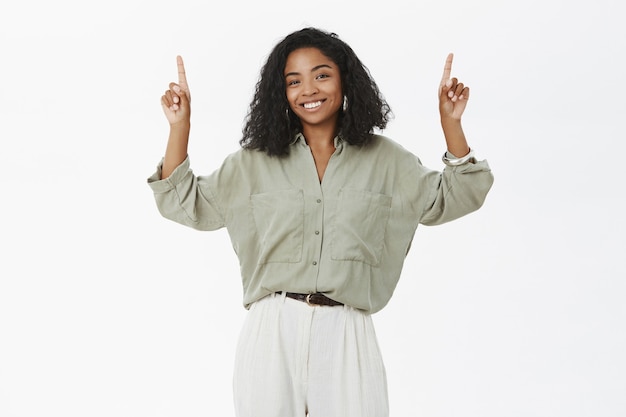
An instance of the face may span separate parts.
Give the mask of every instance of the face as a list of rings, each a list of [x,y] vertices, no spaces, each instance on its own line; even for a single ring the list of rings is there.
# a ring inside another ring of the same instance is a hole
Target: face
[[[340,73],[337,65],[317,48],[301,48],[290,53],[287,59],[285,67],[286,95],[291,109],[299,118],[305,130],[316,128],[336,128],[339,112],[343,102]]]

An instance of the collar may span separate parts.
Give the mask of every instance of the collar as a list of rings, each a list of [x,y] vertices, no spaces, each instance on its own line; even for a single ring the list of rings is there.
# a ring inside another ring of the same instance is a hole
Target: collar
[[[290,145],[294,145],[298,143],[302,145],[308,146],[305,138],[301,132],[298,132],[294,137]],[[336,135],[334,139],[334,143],[335,149],[339,149],[343,147],[344,140],[340,135]]]

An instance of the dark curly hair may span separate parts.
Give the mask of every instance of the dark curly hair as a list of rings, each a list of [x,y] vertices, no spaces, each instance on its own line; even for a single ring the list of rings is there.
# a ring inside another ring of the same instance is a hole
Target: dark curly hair
[[[284,71],[288,55],[295,50],[306,47],[315,47],[339,66],[342,89],[348,103],[347,110],[341,113],[338,120],[338,134],[351,145],[365,145],[370,141],[374,128],[384,129],[391,116],[391,110],[368,71],[351,48],[335,34],[314,28],[305,28],[288,35],[274,47],[261,71],[245,122],[242,138],[239,143],[243,148],[264,151],[269,155],[284,156],[289,154],[289,145],[297,133],[301,131],[300,119],[290,111],[286,95]]]

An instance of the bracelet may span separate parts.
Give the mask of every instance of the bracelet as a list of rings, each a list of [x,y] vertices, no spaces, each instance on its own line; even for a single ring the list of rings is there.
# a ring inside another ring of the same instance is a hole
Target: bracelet
[[[462,165],[469,162],[474,163],[476,162],[474,155],[474,150],[470,148],[470,150],[468,154],[460,158],[448,158],[448,154],[446,151],[442,157],[442,161],[448,166],[452,167]]]

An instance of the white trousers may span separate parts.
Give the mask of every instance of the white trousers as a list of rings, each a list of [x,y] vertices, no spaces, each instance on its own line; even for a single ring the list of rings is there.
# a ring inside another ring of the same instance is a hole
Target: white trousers
[[[389,413],[385,370],[370,314],[345,306],[310,306],[304,302],[285,297],[284,293],[271,295],[254,303],[247,314],[237,349],[233,383],[236,417],[351,417],[387,417]]]

